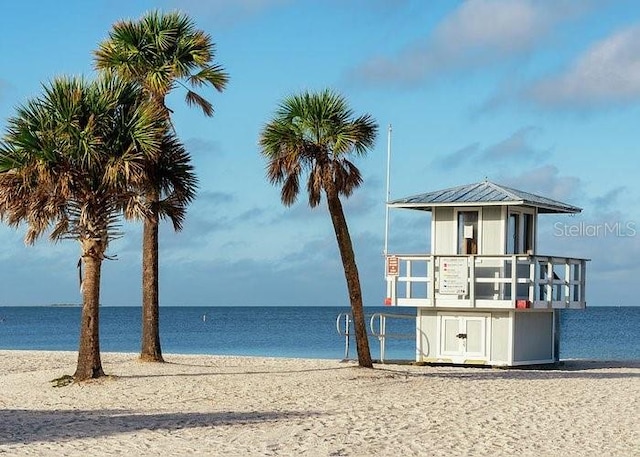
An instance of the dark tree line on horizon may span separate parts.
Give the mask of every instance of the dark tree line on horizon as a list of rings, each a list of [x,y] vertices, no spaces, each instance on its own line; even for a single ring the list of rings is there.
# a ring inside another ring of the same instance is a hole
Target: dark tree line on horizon
[[[182,230],[188,205],[194,200],[198,184],[189,153],[184,148],[171,121],[172,110],[166,106],[166,96],[174,89],[186,90],[186,105],[199,107],[206,116],[213,116],[213,104],[195,90],[205,87],[223,92],[230,77],[215,59],[215,46],[210,36],[198,28],[185,13],[152,11],[134,21],[117,21],[94,53],[94,64],[100,75],[94,80],[63,76],[43,87],[43,93],[16,109],[0,142],[0,219],[11,226],[27,225],[25,243],[32,244],[47,232],[50,240],[73,239],[80,243],[82,275],[82,312],[77,365],[73,380],[79,381],[103,376],[99,343],[99,307],[102,263],[106,258],[110,241],[123,235],[118,229],[122,218],[143,222],[141,361],[163,362],[159,328],[159,222],[168,219],[176,231]],[[306,187],[310,206],[315,208],[325,195],[344,269],[354,322],[359,366],[373,367],[367,339],[358,269],[340,197],[348,198],[363,181],[359,171],[348,157],[365,155],[375,142],[378,126],[369,114],[355,117],[344,98],[329,90],[286,97],[259,136],[260,151],[267,161],[267,180],[282,187],[281,202],[288,207],[297,200],[303,175],[307,177]]]

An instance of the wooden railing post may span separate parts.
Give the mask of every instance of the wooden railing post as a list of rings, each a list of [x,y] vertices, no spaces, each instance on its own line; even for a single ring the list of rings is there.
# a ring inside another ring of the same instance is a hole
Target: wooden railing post
[[[475,308],[476,304],[475,303],[475,285],[476,287],[475,278],[475,256],[471,255],[468,260],[469,276],[469,298],[471,306]]]
[[[514,254],[511,258],[511,296],[512,306],[514,309],[516,305],[517,293],[517,256]]]
[[[407,259],[406,262],[406,277],[407,277],[405,293],[405,297],[409,299],[412,298],[411,291],[411,284],[412,268],[411,259]]]
[[[581,304],[582,306],[586,306],[586,286],[585,288],[586,282],[586,262],[585,260],[581,260],[580,265],[580,292]]]
[[[530,303],[533,304],[535,299],[536,277],[536,266],[537,262],[535,258],[531,256],[528,256],[529,266],[529,277],[528,298]]]
[[[552,307],[553,295],[553,263],[552,258],[548,258],[547,263],[546,280],[547,282],[546,287],[548,307]]]
[[[436,267],[436,256],[431,254],[430,261],[430,266],[431,266],[429,274],[430,278],[430,285],[431,283],[430,292],[431,306],[435,306],[435,302],[436,298],[435,294],[436,280],[436,273],[435,275]]]
[[[572,278],[571,265],[570,261],[567,257],[565,260],[565,265],[564,296],[564,300],[567,307],[569,307],[571,299],[571,283]]]

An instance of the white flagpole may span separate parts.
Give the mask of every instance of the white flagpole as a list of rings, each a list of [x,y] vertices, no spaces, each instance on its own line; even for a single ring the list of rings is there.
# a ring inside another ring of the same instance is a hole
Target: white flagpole
[[[390,189],[390,169],[391,147],[391,139],[392,127],[389,123],[388,130],[387,153],[386,185],[385,214],[385,225],[384,248],[384,252],[385,260],[388,253],[389,220],[389,211]]]

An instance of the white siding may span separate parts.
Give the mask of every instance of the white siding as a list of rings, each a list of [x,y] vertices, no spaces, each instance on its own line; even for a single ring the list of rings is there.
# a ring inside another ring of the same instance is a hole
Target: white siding
[[[508,363],[509,361],[508,350],[510,338],[509,337],[509,323],[510,317],[508,312],[493,312],[491,316],[491,354],[490,352],[491,361],[495,363]]]
[[[503,255],[505,250],[504,233],[503,235],[504,228],[502,208],[498,206],[488,206],[482,208],[482,240],[481,244],[482,250],[479,254],[488,255]]]
[[[433,224],[434,236],[433,234],[434,244],[432,250],[433,254],[440,255],[449,255],[457,253],[456,238],[457,234],[456,229],[456,222],[454,219],[454,209],[449,207],[438,207],[433,209]]]
[[[514,340],[514,362],[519,362],[553,360],[553,312],[515,312]]]
[[[418,314],[417,323],[418,321],[417,336],[418,343],[417,352],[417,361],[421,361],[427,358],[432,358],[436,357],[437,345],[437,319],[435,311],[418,308]]]

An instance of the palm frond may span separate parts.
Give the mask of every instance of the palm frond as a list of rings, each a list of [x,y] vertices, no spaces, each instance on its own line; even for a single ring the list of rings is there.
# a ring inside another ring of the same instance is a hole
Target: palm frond
[[[212,85],[217,91],[222,92],[225,88],[229,80],[229,76],[220,65],[216,64],[217,65],[208,66],[203,68],[198,72],[189,76],[187,80],[189,84],[195,87],[201,87],[206,83]]]
[[[186,217],[186,206],[171,197],[159,202],[159,214],[162,219],[169,220],[172,224],[175,232],[183,230],[184,221]]]
[[[281,199],[282,203],[286,206],[291,206],[297,199],[299,192],[299,174],[288,174],[284,180],[281,192]]]
[[[198,180],[195,174],[190,155],[188,153],[175,135],[167,133],[163,138],[162,147],[163,153],[157,163],[158,188],[160,189],[161,195],[167,195],[174,201],[185,207],[189,205],[195,197],[196,192],[198,188]]]
[[[331,90],[325,90],[317,93],[305,92],[287,97],[278,105],[274,118],[261,129],[259,140],[260,151],[267,161],[267,178],[273,185],[282,185],[281,199],[286,205],[294,201],[293,194],[298,192],[298,182],[303,172],[308,172],[307,189],[310,207],[319,205],[323,191],[330,192],[348,197],[362,182],[362,177],[355,164],[347,159],[349,154],[362,155],[374,145],[377,132],[377,125],[371,116],[367,114],[355,118],[345,99]]]
[[[213,105],[208,101],[198,94],[188,89],[186,96],[186,101],[189,106],[196,106],[200,107],[205,115],[210,117],[214,114]]]
[[[49,236],[52,240],[67,238],[89,238],[104,239],[104,248],[109,240],[119,236],[118,220],[130,196],[130,189],[138,180],[143,171],[144,160],[156,156],[160,144],[159,139],[166,128],[163,114],[149,105],[139,86],[108,76],[91,82],[77,78],[59,77],[43,88],[43,94],[17,109],[17,114],[9,119],[5,139],[0,146],[0,214],[6,222],[12,225],[27,224],[26,242],[31,244],[51,228]]]
[[[320,203],[321,199],[324,181],[323,176],[323,169],[319,167],[311,169],[307,183],[307,188],[309,200],[309,206],[313,208],[317,206]]]
[[[357,167],[354,164],[347,160],[342,160],[334,162],[333,175],[335,186],[339,194],[349,197],[352,194],[353,190],[360,186],[363,182],[361,174]]]
[[[140,83],[151,96],[157,100],[163,100],[174,87],[177,82],[182,80],[195,87],[207,84],[220,91],[226,87],[228,76],[220,65],[213,62],[215,54],[215,47],[209,35],[197,29],[193,21],[185,14],[178,12],[161,12],[156,10],[148,12],[136,21],[121,21],[115,24],[109,34],[107,39],[100,43],[94,54],[94,65],[98,70],[116,73],[126,79]],[[187,104],[200,106],[208,116],[214,111],[209,102],[204,103],[192,95],[187,94]]]

